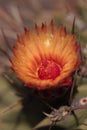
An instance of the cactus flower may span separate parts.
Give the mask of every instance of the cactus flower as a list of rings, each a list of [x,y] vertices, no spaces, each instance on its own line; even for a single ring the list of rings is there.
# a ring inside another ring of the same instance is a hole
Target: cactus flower
[[[43,23],[41,27],[38,27],[36,24],[34,30],[31,30],[25,29],[25,32],[23,36],[18,36],[18,40],[13,49],[13,57],[11,57],[12,68],[16,73],[19,79],[28,87],[33,88],[39,90],[45,90],[53,88],[60,88],[71,86],[72,82],[72,75],[75,70],[79,67],[80,63],[79,48],[77,40],[76,42],[75,34],[69,34],[66,32],[66,28],[62,27],[57,28],[52,21],[49,25],[44,24]]]

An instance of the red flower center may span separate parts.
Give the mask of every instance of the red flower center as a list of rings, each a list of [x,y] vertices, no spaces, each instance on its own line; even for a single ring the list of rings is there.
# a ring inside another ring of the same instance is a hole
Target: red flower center
[[[60,68],[57,64],[57,63],[51,60],[43,60],[38,70],[38,75],[41,80],[48,79],[53,79],[53,80],[58,76],[60,75]]]

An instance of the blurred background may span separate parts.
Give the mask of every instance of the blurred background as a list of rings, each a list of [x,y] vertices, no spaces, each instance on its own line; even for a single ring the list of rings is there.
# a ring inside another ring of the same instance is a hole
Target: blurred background
[[[47,111],[48,109],[44,108],[42,103],[37,100],[32,103],[33,104],[29,106],[29,112],[27,116],[25,117],[24,113],[25,111],[22,107],[19,101],[20,97],[16,95],[15,91],[12,87],[14,82],[18,83],[16,84],[20,86],[22,84],[18,82],[20,81],[16,81],[15,77],[11,71],[10,73],[10,63],[8,59],[8,57],[12,56],[12,48],[15,43],[16,43],[17,39],[17,34],[23,34],[24,30],[24,27],[31,29],[33,29],[35,24],[41,25],[43,21],[44,22],[48,23],[53,19],[56,25],[57,26],[61,25],[66,26],[67,30],[71,33],[74,16],[75,18],[75,31],[80,42],[82,47],[82,56],[86,58],[85,59],[84,63],[81,69],[82,73],[82,74],[84,78],[81,78],[79,84],[79,88],[77,97],[86,96],[87,96],[87,0],[14,0],[0,0],[0,109],[1,113],[0,124],[0,130],[30,130],[44,118],[42,111],[46,109]],[[76,129],[78,128],[75,123],[75,121],[74,121],[73,125],[70,121],[70,126],[67,125],[62,127],[63,124],[58,125],[59,127],[54,129],[65,130],[72,129]],[[83,110],[81,114],[82,120],[86,120],[87,112]],[[48,125],[49,126],[49,121],[46,123],[42,122],[42,126],[46,126]],[[81,130],[86,130],[87,126],[81,126]],[[46,127],[45,130],[49,128],[49,127]],[[38,108],[35,110],[36,106]],[[16,104],[14,103],[19,102]]]

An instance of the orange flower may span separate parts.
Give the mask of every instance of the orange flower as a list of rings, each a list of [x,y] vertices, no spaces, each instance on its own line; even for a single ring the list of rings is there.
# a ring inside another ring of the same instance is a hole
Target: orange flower
[[[12,68],[17,74],[18,78],[24,82],[26,86],[40,90],[45,90],[51,88],[58,88],[62,87],[69,86],[72,84],[72,73],[77,69],[80,64],[80,60],[78,50],[79,52],[79,47],[76,41],[75,36],[76,35],[71,34],[67,34],[66,29],[62,27],[56,28],[52,21],[48,26],[44,24],[43,23],[41,28],[39,28],[36,24],[34,32],[26,29],[25,28],[25,32],[24,36],[18,36],[18,41],[14,47],[13,49],[14,55],[11,59],[12,67]]]

